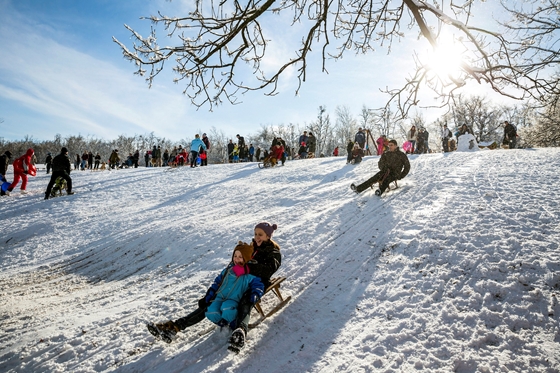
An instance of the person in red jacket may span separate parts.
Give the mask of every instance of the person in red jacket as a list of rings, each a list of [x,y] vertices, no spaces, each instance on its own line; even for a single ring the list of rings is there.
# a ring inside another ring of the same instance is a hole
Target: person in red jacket
[[[201,153],[200,151],[199,155],[201,162],[201,166],[207,166],[207,151],[206,151],[203,149],[201,149]]]
[[[17,186],[21,178],[22,181],[21,190],[21,194],[27,194],[26,189],[28,179],[27,175],[36,176],[36,167],[32,164],[31,160],[35,152],[30,147],[24,155],[16,159],[13,164],[14,174],[14,180],[7,190],[8,194]]]
[[[271,150],[271,155],[270,155],[273,165],[276,165],[278,162],[278,160],[282,160],[284,152],[284,148],[281,143],[278,142]],[[273,160],[274,158],[274,162]]]

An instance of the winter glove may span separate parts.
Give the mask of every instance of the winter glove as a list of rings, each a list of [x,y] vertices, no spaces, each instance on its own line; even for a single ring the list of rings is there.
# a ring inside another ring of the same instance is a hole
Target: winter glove
[[[209,306],[208,305],[206,302],[205,297],[202,297],[202,298],[198,300],[198,304],[199,308],[205,309]]]
[[[245,270],[245,266],[238,265],[234,265],[232,268],[233,271],[237,277],[250,273],[247,266],[247,271]]]
[[[254,305],[260,298],[258,294],[254,293],[251,293],[250,298],[250,303]]]
[[[215,290],[213,288],[209,288],[204,299],[206,303],[206,304],[210,304],[213,299],[214,299],[215,295]]]

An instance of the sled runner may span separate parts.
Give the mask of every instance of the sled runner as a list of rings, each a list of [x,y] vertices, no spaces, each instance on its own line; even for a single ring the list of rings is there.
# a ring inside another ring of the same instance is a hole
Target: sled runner
[[[258,163],[258,165],[260,169],[265,168],[276,167],[274,166],[278,165],[278,161],[276,158],[272,157],[268,156],[270,157],[264,158],[262,162]]]
[[[261,300],[257,301],[254,306],[258,313],[260,314],[261,318],[255,322],[250,324],[248,328],[253,328],[259,325],[263,321],[274,314],[282,308],[291,300],[291,295],[284,299],[280,291],[280,286],[282,282],[287,278],[285,277],[277,277],[270,280],[270,285],[266,289]],[[275,294],[279,301],[277,305],[267,313],[264,312],[261,303],[262,298],[271,291]]]
[[[397,180],[393,181],[393,187],[391,187],[391,183],[387,189],[387,191],[392,191],[390,190],[398,189],[399,187],[397,183]],[[382,180],[378,182],[378,186],[380,187],[383,181],[384,180]],[[371,187],[373,190],[373,188],[375,184],[374,183]]]
[[[277,277],[271,279],[269,285],[266,289],[261,299],[255,303],[253,307],[256,309],[260,316],[260,317],[256,322],[248,324],[250,329],[255,328],[263,321],[277,312],[281,309],[291,300],[291,296],[284,298],[280,291],[280,286],[283,281],[286,280],[286,277]],[[170,322],[162,324],[155,324],[147,321],[146,326],[150,333],[155,337],[162,340],[167,343],[170,343],[177,338],[178,329],[172,329],[175,327],[170,327],[165,324],[174,324]],[[262,308],[261,301],[268,292],[273,292],[278,299],[279,303],[269,311],[266,314]],[[215,330],[218,326],[214,324],[209,327],[197,333],[197,336],[203,336]],[[233,349],[229,350],[239,353],[239,347],[237,350]]]

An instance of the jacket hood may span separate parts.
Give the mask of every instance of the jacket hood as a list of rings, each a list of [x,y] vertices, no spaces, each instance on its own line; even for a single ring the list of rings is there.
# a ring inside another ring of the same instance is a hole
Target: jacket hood
[[[34,154],[34,150],[31,148],[29,148],[26,153],[27,156],[32,156]]]

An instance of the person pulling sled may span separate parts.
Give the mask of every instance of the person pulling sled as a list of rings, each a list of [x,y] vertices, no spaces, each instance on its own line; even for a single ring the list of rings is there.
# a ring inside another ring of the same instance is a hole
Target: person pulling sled
[[[404,178],[410,172],[410,164],[407,156],[398,147],[397,141],[393,139],[388,142],[388,151],[382,154],[378,164],[380,171],[364,182],[358,185],[352,183],[350,187],[355,193],[360,193],[368,188],[374,186],[372,185],[379,182],[380,186],[374,193],[380,197],[389,186],[391,182]]]
[[[62,146],[60,154],[54,157],[52,163],[52,175],[46,190],[44,199],[46,200],[53,196],[52,194],[53,188],[57,182],[57,179],[62,178],[66,183],[66,187],[67,195],[73,195],[72,188],[72,180],[70,176],[71,168],[70,161],[68,155],[68,149]],[[58,186],[60,186],[61,181],[60,180]]]

